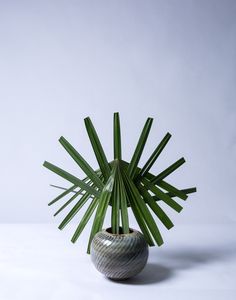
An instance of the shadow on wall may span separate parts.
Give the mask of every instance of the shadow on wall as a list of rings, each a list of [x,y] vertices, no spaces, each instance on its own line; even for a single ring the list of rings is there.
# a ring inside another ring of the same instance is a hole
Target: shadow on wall
[[[152,260],[155,259],[155,254],[160,264],[158,264],[151,262],[147,264],[143,271],[135,277],[129,279],[125,281],[114,281],[120,284],[140,285],[153,284],[169,280],[178,275],[178,271],[189,269],[201,267],[203,265],[209,264],[216,261],[225,261],[229,260],[236,255],[236,242],[228,245],[203,249],[202,248],[196,249],[193,248],[173,250],[173,252],[167,251],[162,253],[158,252],[152,253]]]

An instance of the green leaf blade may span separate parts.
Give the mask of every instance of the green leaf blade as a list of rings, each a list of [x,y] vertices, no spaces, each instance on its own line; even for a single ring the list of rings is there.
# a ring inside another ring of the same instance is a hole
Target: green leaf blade
[[[78,226],[73,236],[72,237],[71,242],[74,243],[76,242],[82,232],[84,228],[87,224],[92,215],[98,204],[98,199],[96,198],[94,198],[87,209]]]
[[[162,209],[155,201],[146,189],[141,185],[139,185],[138,188],[140,191],[143,197],[145,198],[146,202],[153,211],[163,224],[168,230],[172,228],[174,225],[170,219],[165,213]]]
[[[197,191],[196,187],[192,187],[194,188],[181,189],[180,191],[186,194],[196,193],[195,192]],[[151,197],[156,201],[161,201],[161,199],[155,195]],[[165,194],[168,195],[170,197],[175,197],[176,195],[172,193],[169,192]]]
[[[104,151],[100,141],[98,137],[97,133],[89,117],[88,117],[84,119],[85,124],[88,135],[97,160],[105,181],[109,178],[110,174],[110,167],[108,162]]]
[[[183,200],[185,200],[189,197],[184,192],[178,189],[172,185],[167,182],[163,180],[159,181],[154,185],[157,185],[173,195],[178,197]],[[152,182],[152,181],[155,177],[156,176],[150,173],[147,173],[144,177]]]
[[[140,181],[143,183],[147,190],[149,190],[153,192],[156,196],[162,200],[169,206],[176,211],[179,212],[184,208],[180,205],[165,193],[163,192],[151,182],[144,178]]]
[[[152,181],[152,183],[156,184],[157,183],[162,180],[173,172],[178,168],[184,163],[185,163],[185,159],[183,157],[181,158],[166,169],[156,176],[155,177]]]
[[[139,140],[136,147],[130,163],[128,167],[128,173],[131,179],[133,179],[135,175],[136,170],[145,145],[151,128],[153,120],[152,118],[148,118],[141,133]]]
[[[64,228],[72,219],[78,212],[89,199],[90,198],[90,194],[89,193],[85,193],[79,200],[75,205],[70,211],[64,219],[60,224],[58,227],[60,230],[64,229]]]
[[[118,159],[120,160],[122,159],[121,144],[121,138],[120,125],[120,121],[119,114],[117,111],[115,114],[114,112],[113,127],[114,145],[114,159]]]
[[[62,198],[67,195],[71,192],[75,191],[73,190],[78,186],[74,185],[72,186],[71,187],[67,189],[63,192],[50,202],[49,201],[48,206],[50,206],[61,199]]]
[[[119,201],[120,203],[121,217],[123,233],[125,234],[129,233],[129,221],[127,205],[127,195],[124,183],[119,169],[118,176],[117,176],[120,199]],[[118,167],[120,168],[121,166]]]
[[[74,184],[94,196],[99,197],[100,193],[100,192],[91,187],[83,181],[79,179],[73,175],[54,165],[46,161],[45,161],[43,165],[43,166],[47,168],[58,175]]]
[[[176,188],[165,181],[164,180],[160,181],[156,184],[165,190],[173,195],[178,197],[179,198],[183,200],[185,200],[189,197],[185,194],[187,193],[184,193],[180,190]]]
[[[101,193],[101,195],[99,198],[99,202],[94,219],[91,231],[87,249],[87,252],[89,255],[90,251],[90,247],[92,240],[96,233],[102,229],[103,224],[105,216],[112,194],[115,178],[116,171],[117,167],[117,164],[115,164],[112,169],[111,174]]]
[[[111,216],[111,223],[112,233],[115,234],[119,234],[119,230],[120,210],[120,197],[119,188],[117,180],[117,175],[114,182],[113,193],[112,191],[111,201],[112,205]]]
[[[144,201],[141,197],[136,187],[129,176],[126,172],[127,171],[123,171],[124,181],[126,185],[127,192],[129,193],[129,198],[131,206],[136,206],[140,212],[142,217],[149,229],[152,235],[158,246],[160,246],[164,243],[162,237],[158,228],[153,218]]]
[[[131,201],[131,208],[139,226],[141,231],[142,232],[144,236],[146,241],[150,247],[155,246],[153,239],[145,222],[142,215],[140,210],[136,204]]]
[[[81,195],[81,191],[80,190],[74,194],[68,201],[66,201],[64,205],[63,205],[55,212],[53,216],[55,217],[56,216],[62,211],[72,202],[80,195]]]
[[[167,133],[160,143],[156,148],[146,163],[140,171],[139,176],[142,177],[146,175],[153,165],[157,159],[160,155],[163,150],[170,139],[171,138],[171,134],[169,133]]]
[[[79,166],[85,173],[93,182],[98,188],[102,189],[104,185],[97,174],[85,160],[70,143],[62,136],[63,137],[60,137],[59,141],[64,148],[72,158]]]

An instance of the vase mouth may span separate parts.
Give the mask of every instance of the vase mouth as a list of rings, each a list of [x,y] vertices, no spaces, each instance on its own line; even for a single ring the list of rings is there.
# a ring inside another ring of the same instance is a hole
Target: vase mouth
[[[137,231],[131,228],[129,228],[129,233],[123,233],[123,231],[122,227],[119,227],[119,233],[112,233],[112,227],[111,227],[104,229],[105,232],[113,236],[124,236],[133,234]]]

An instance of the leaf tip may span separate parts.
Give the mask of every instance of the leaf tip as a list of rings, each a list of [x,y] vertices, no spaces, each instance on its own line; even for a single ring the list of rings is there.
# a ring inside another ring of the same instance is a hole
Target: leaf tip
[[[188,197],[188,195],[186,193],[184,198],[183,196],[183,200],[186,201]]]
[[[46,161],[45,162],[44,160],[43,165],[45,168],[48,162]]]
[[[91,121],[89,116],[88,116],[84,118],[84,122],[86,123],[90,121]]]
[[[153,117],[148,117],[147,121],[152,123],[154,119]]]
[[[182,206],[178,208],[177,212],[180,213],[183,209],[183,207]]]
[[[174,227],[174,226],[173,222],[172,224],[171,224],[166,228],[169,230]]]

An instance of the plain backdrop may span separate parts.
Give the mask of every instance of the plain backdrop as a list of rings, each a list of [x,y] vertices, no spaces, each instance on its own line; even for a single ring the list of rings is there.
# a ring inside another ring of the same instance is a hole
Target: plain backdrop
[[[93,167],[98,167],[82,120],[89,115],[94,123],[109,160],[113,160],[112,131],[113,112],[120,111],[122,131],[123,158],[129,162],[147,117],[154,117],[154,122],[146,147],[140,162],[141,166],[168,130],[172,135],[172,139],[152,169],[152,173],[158,173],[182,156],[186,157],[186,163],[168,179],[179,188],[197,186],[199,192],[189,196],[180,215],[167,209],[175,224],[235,224],[236,218],[235,212],[236,144],[236,1],[201,0],[135,1],[67,1],[8,1],[0,0],[0,160],[1,192],[0,223],[46,223],[59,222],[67,212],[55,219],[51,216],[57,207],[48,208],[47,203],[60,192],[50,187],[49,183],[70,186],[67,182],[42,167],[43,160],[47,160],[71,172],[82,179],[84,175],[58,143],[58,138],[62,135],[68,139]]]

